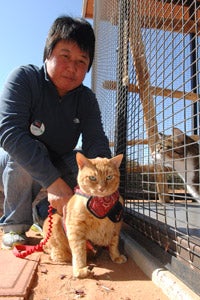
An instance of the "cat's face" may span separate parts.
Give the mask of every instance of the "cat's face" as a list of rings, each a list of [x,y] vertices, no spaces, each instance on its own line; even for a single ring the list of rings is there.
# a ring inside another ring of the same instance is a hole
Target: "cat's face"
[[[85,193],[92,196],[104,197],[113,194],[117,190],[119,185],[120,177],[119,167],[123,157],[123,155],[121,154],[110,159],[104,158],[87,159],[85,156],[78,152],[76,157],[79,170],[77,179],[80,189]]]
[[[156,162],[158,163],[162,163],[167,166],[167,165],[172,166],[174,161],[183,159],[185,154],[184,152],[185,150],[184,145],[186,136],[180,129],[176,128],[173,129],[173,134],[171,135],[166,135],[160,134],[160,139],[157,143],[155,147],[155,151],[152,154],[152,159]]]

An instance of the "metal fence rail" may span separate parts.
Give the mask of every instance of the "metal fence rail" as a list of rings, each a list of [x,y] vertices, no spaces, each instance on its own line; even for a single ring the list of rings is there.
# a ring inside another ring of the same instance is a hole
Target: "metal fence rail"
[[[189,185],[193,185],[196,195],[200,200],[199,175],[199,134],[200,112],[199,108],[200,88],[200,1],[185,0],[175,1],[143,0],[96,1],[94,23],[97,40],[96,51],[93,73],[93,88],[97,95],[102,113],[105,131],[109,138],[113,153],[124,153],[125,159],[121,169],[122,176],[120,189],[125,199],[126,214],[125,219],[131,226],[156,243],[163,249],[184,263],[189,271],[200,277],[200,202],[196,201]],[[165,136],[158,134],[172,135],[170,146]],[[162,152],[162,160],[158,159],[158,150]],[[182,138],[182,145],[176,143]],[[174,128],[182,131],[177,134]],[[198,153],[193,150],[197,149]]]

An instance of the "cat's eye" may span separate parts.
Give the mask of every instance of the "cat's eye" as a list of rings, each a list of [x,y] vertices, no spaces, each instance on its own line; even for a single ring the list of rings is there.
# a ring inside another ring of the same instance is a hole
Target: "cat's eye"
[[[113,177],[113,175],[108,175],[106,178],[106,180],[111,180]]]
[[[94,176],[89,176],[89,179],[92,181],[96,181],[96,177]]]

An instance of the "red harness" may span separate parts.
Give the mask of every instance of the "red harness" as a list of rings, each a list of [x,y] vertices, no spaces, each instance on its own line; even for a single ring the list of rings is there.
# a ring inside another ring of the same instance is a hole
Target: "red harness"
[[[88,199],[87,204],[87,209],[96,217],[102,219],[106,217],[107,217],[113,222],[118,222],[121,220],[123,212],[123,207],[120,201],[119,200],[119,192],[118,190],[116,191],[112,194],[104,197],[92,196],[85,194],[79,187],[75,187],[75,194],[81,195],[82,196]]]

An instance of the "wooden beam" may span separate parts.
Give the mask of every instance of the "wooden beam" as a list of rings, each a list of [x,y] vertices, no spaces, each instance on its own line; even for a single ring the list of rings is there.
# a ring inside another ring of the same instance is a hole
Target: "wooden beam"
[[[94,4],[94,0],[83,0],[82,12],[82,16],[85,18],[89,19],[93,19],[93,14]]]
[[[126,144],[128,146],[143,145],[141,144],[145,145],[148,145],[149,143],[148,139],[131,139],[133,140],[128,140]],[[198,142],[200,139],[199,135],[192,135],[190,136],[194,141]],[[110,147],[114,147],[115,146],[114,142],[110,141],[109,144]]]
[[[186,20],[173,18],[168,18],[156,16],[156,18],[151,16],[145,16],[141,21],[141,26],[144,28],[148,28],[159,29],[167,31],[171,31],[186,34],[191,34],[191,33],[195,34],[200,35],[200,23],[199,21],[195,22],[195,21],[190,19]]]
[[[142,173],[151,174],[155,174],[155,166],[152,164],[147,165],[143,165],[133,164],[133,167],[131,164],[127,164],[126,168],[126,172],[129,174],[133,173],[131,172]],[[164,167],[166,166],[161,167],[160,165],[157,166],[157,170],[158,172],[162,172],[164,171],[166,173],[173,173],[173,169],[169,167]]]
[[[147,139],[133,139],[128,141],[127,141],[126,145],[128,146],[132,146],[145,144],[147,145],[149,144]],[[115,145],[115,143],[110,141],[109,144],[110,147],[114,147]]]
[[[200,35],[200,10],[198,5],[197,14],[197,21],[191,20],[188,5],[187,7],[186,2],[182,5],[174,3],[169,3],[161,1],[153,0],[137,0],[140,7],[141,25],[144,28],[150,28],[159,29],[167,31],[173,31],[182,33],[186,34],[193,33]],[[111,22],[114,26],[118,24],[117,16],[118,4],[117,0],[108,1],[106,0],[102,0],[102,8],[101,19]],[[86,18],[93,18],[94,16],[93,10],[94,6],[94,0],[83,0],[82,16]]]
[[[200,95],[192,92],[188,92],[178,91],[176,90],[174,91],[170,89],[161,88],[159,87],[149,86],[149,90],[153,95],[157,96],[173,98],[185,98],[183,99],[194,101],[194,102],[199,100],[200,99]],[[108,80],[103,82],[103,88],[111,90],[116,90],[117,88],[117,82],[115,81],[108,81]],[[139,87],[140,86],[130,83],[128,85],[128,90],[129,92],[138,93],[140,92]]]

